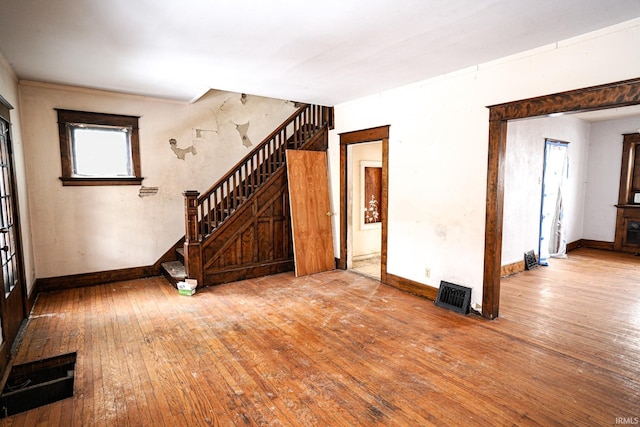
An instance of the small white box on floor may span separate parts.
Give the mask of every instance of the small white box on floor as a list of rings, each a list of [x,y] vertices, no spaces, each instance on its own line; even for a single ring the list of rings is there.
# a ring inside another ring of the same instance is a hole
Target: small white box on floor
[[[181,281],[177,283],[177,288],[180,290],[195,290],[197,286],[197,280],[193,279],[186,279],[183,281]]]

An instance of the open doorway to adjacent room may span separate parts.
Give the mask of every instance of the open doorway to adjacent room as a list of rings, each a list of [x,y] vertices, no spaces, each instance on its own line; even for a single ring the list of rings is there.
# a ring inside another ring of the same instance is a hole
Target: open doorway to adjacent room
[[[354,131],[340,134],[340,256],[337,268],[351,270],[377,279],[386,284],[388,279],[387,271],[388,179],[389,125]]]
[[[347,171],[347,188],[349,201],[347,211],[348,220],[347,237],[347,268],[357,272],[380,280],[382,229],[381,203],[382,197],[382,141],[350,145],[348,151],[349,165]]]
[[[504,263],[511,262],[504,254],[515,237],[508,225],[523,219],[509,212],[508,203],[504,196],[509,194],[508,186],[515,182],[508,175],[509,168],[515,169],[513,165],[509,166],[508,151],[513,148],[513,142],[507,143],[518,122],[528,127],[531,120],[558,117],[562,113],[578,120],[601,120],[603,115],[616,116],[639,107],[640,80],[633,79],[522,100],[489,107],[489,141],[485,233],[485,245],[482,313],[483,317],[490,319],[498,317],[500,301],[500,284]],[[593,215],[594,209],[586,202],[583,209],[574,210],[583,227],[570,227],[578,233],[577,237],[567,236],[568,244],[577,239],[578,245],[586,242],[592,247],[613,250],[614,246],[611,237],[615,231],[614,224],[607,228],[608,232],[593,237],[581,231],[589,228],[587,222],[592,221],[598,225],[592,229],[594,234],[602,229],[603,219]],[[610,202],[600,195],[590,199],[609,204],[607,213],[615,216],[616,194],[620,173],[620,159],[614,155],[610,163],[616,169],[604,175],[613,179],[613,189],[606,193],[614,196]],[[609,159],[609,154],[617,147],[613,138],[606,138],[602,152],[592,153],[584,164],[593,169],[591,163]],[[576,160],[580,158],[568,153],[571,159],[571,170],[575,171]],[[571,141],[569,151],[575,150],[575,139],[562,137],[562,140]],[[590,141],[594,139],[593,126],[590,126],[586,140]],[[605,181],[589,178],[589,185],[594,186]],[[551,134],[549,126],[545,124],[543,128],[545,137]],[[575,182],[584,186],[587,174],[579,175],[583,179]],[[528,210],[539,218],[540,211]],[[581,196],[585,194],[583,189],[574,193]],[[623,131],[615,137],[621,142]],[[535,185],[541,185],[541,178],[535,180]],[[525,161],[530,156],[522,155]],[[523,257],[521,248],[518,257]],[[533,232],[538,234],[539,229]]]

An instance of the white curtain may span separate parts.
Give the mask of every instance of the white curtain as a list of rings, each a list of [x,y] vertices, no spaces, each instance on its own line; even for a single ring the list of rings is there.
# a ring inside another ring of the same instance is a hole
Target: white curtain
[[[566,225],[563,218],[563,186],[568,174],[568,155],[567,144],[546,140],[543,179],[540,230],[539,255],[539,264],[548,265],[548,257],[566,257]]]

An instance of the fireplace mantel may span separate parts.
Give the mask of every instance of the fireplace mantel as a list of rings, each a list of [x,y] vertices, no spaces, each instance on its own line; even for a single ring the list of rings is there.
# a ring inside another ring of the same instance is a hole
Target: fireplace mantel
[[[640,253],[640,133],[635,133],[631,134],[624,134],[618,205],[616,204],[617,211],[614,250],[625,252]]]

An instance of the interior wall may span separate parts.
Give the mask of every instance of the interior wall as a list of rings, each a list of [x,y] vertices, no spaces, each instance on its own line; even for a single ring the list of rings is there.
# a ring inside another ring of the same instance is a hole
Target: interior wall
[[[24,269],[25,269],[25,283],[28,295],[32,293],[35,283],[35,261],[31,229],[29,218],[30,205],[27,188],[27,181],[25,165],[25,153],[23,141],[23,133],[21,117],[21,105],[18,86],[18,80],[4,56],[0,52],[0,95],[8,101],[14,109],[10,111],[11,127],[11,133],[14,161],[15,183],[20,211],[19,211],[21,231]]]
[[[509,122],[507,134],[506,166],[504,200],[504,213],[502,257],[502,265],[522,261],[524,253],[532,249],[538,255],[542,182],[544,159],[545,139],[568,142],[569,169],[563,194],[566,238],[568,243],[582,239],[583,227],[583,218],[588,158],[590,126],[589,122],[568,116],[525,119]]]
[[[186,190],[205,191],[296,109],[292,102],[218,91],[212,91],[193,104],[70,87],[22,81],[20,88],[29,197],[37,202],[32,204],[31,217],[35,247],[37,277],[44,278],[151,265],[184,235],[184,199],[182,193]],[[140,197],[140,186],[63,187],[60,180],[61,166],[56,113],[55,108],[139,116],[141,165],[144,187],[157,187],[157,194]],[[172,149],[169,139],[175,139],[177,143]]]
[[[339,177],[339,133],[390,124],[389,163],[388,273],[437,287],[442,279],[472,288],[472,307],[481,305],[484,262],[484,238],[489,116],[486,106],[638,77],[640,55],[629,55],[640,48],[640,18],[622,24],[498,60],[345,103],[335,106],[336,126],[330,136],[331,174]],[[339,180],[333,179],[332,196],[334,206],[339,206]],[[336,238],[335,247],[339,254],[339,243]]]
[[[622,154],[623,133],[635,133],[640,126],[640,116],[635,116],[612,120],[593,122],[591,128],[589,163],[587,174],[587,182],[588,190],[585,203],[583,239],[614,243],[615,238],[616,212],[615,206],[618,202]]]
[[[352,246],[351,257],[356,258],[379,254],[381,250],[381,223],[369,224],[363,224],[363,211],[365,204],[362,195],[364,183],[361,180],[361,170],[363,162],[370,163],[379,163],[381,168],[382,156],[382,142],[376,142],[372,143],[354,144],[348,148],[352,150],[349,158],[351,162],[350,171],[352,184],[350,197],[352,212],[350,222],[351,226]]]

